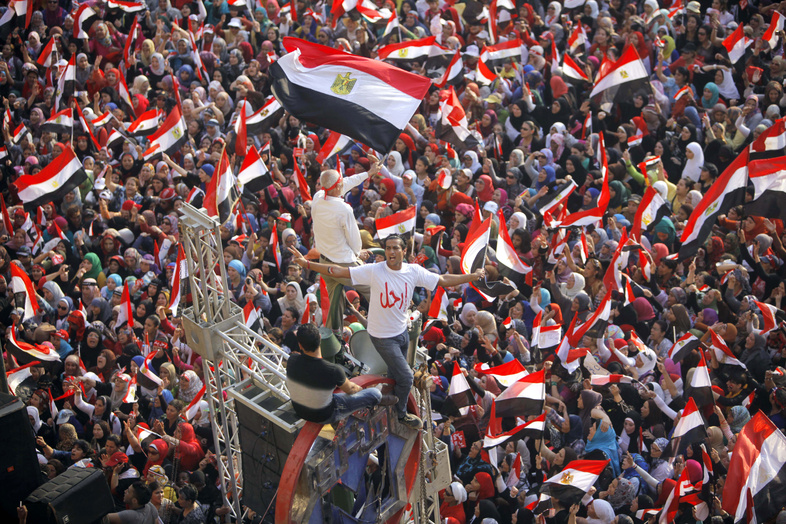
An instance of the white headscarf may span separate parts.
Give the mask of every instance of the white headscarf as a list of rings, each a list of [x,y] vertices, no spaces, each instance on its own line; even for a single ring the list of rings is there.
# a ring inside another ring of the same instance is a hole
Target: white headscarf
[[[468,168],[473,174],[477,172],[482,166],[479,162],[477,153],[473,151],[468,151],[464,153],[464,157],[470,156],[472,160],[472,165]]]
[[[519,228],[526,230],[527,224],[527,219],[525,215],[521,212],[516,212],[511,215],[510,219],[511,218],[515,217],[519,224]],[[509,235],[513,236],[512,235],[516,228],[514,228],[511,226],[508,230]],[[510,225],[511,220],[508,218],[508,225]]]
[[[691,142],[687,147],[693,154],[693,159],[688,159],[682,173],[682,178],[688,178],[694,182],[698,182],[700,178],[701,168],[704,163],[704,156],[700,145],[696,142]]]
[[[468,324],[467,317],[468,314],[473,311],[477,314],[477,309],[475,305],[471,303],[468,303],[463,306],[461,311],[459,317],[462,323],[466,326],[471,327],[475,327],[476,324],[470,325]]]
[[[467,492],[464,486],[459,482],[454,482],[450,484],[450,486],[453,493],[453,496],[459,504],[463,504],[467,499]]]
[[[393,168],[388,167],[388,171],[393,175],[400,177],[403,173],[405,169],[401,158],[401,154],[397,151],[393,151],[389,153],[389,157],[394,158],[395,164]]]
[[[733,80],[731,72],[727,70],[723,70],[723,79],[722,83],[718,86],[719,90],[719,94],[728,99],[735,99],[739,100],[740,96],[739,92]]]
[[[572,300],[572,299],[582,291],[585,285],[585,278],[580,274],[575,272],[572,274],[574,278],[574,283],[572,287],[568,287],[568,283],[567,282],[560,284],[560,289],[563,295]]]
[[[42,425],[39,414],[38,409],[32,406],[27,406],[27,411],[29,416],[33,418],[33,427],[35,432],[38,432]]]
[[[639,356],[641,357],[642,367],[636,366],[637,371],[640,377],[649,372],[656,366],[657,362],[657,355],[651,348],[645,348],[639,352],[637,356],[637,361]]]
[[[587,522],[593,524],[597,524],[613,522],[616,516],[613,508],[609,502],[601,499],[594,499],[592,505],[598,519],[587,519]]]
[[[301,316],[305,310],[305,300],[300,286],[296,283],[291,282],[286,285],[287,288],[292,287],[296,290],[297,295],[295,301],[289,301],[286,296],[286,294],[278,299],[278,303],[282,313],[286,308],[291,307],[296,308]],[[300,321],[300,318],[296,319]]]
[[[560,3],[555,1],[548,4],[548,7],[554,7],[555,13],[553,17],[546,15],[544,19],[544,23],[546,27],[550,27],[552,24],[559,23],[562,7]]]

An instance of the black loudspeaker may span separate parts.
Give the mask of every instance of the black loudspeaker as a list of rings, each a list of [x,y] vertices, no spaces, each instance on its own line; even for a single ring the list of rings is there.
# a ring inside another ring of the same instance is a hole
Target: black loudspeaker
[[[100,522],[105,515],[115,510],[114,503],[106,478],[100,469],[90,468],[69,468],[65,472],[44,484],[27,497],[25,504],[28,509],[28,522],[39,524],[92,524]]]
[[[243,498],[242,503],[260,515],[266,514],[264,522],[273,522],[276,507],[272,504],[289,454],[294,444],[297,434],[290,433],[272,422],[259,413],[240,402],[235,402],[242,455],[243,481]]]
[[[38,461],[35,445],[35,433],[30,423],[25,404],[16,397],[8,394],[0,393],[0,441],[2,448],[0,455],[0,522],[17,523],[17,508],[20,502],[45,481]]]

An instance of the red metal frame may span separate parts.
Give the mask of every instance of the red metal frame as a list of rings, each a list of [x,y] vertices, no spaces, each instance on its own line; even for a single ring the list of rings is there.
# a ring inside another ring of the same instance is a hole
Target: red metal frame
[[[275,522],[297,524],[291,517],[291,507],[303,466],[310,450],[324,425],[308,421],[301,430],[288,457],[280,483],[276,503]],[[408,499],[414,486],[420,463],[420,456],[422,439],[418,437],[407,459],[405,468],[406,484],[406,494]],[[362,375],[351,379],[354,383],[364,388],[380,384],[395,385],[394,380],[374,375]],[[413,413],[419,413],[415,397],[410,393],[407,404],[408,410]],[[384,524],[397,524],[406,510],[405,506]]]

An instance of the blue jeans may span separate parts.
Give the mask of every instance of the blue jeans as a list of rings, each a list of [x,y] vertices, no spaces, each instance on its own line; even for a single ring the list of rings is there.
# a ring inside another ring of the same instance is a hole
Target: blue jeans
[[[348,417],[353,413],[359,410],[372,407],[378,404],[383,396],[377,388],[369,388],[354,394],[350,395],[344,393],[334,394],[333,397],[335,404],[335,409],[333,415],[324,424],[333,424]]]
[[[385,362],[388,368],[388,376],[395,381],[394,391],[399,400],[396,406],[399,418],[407,414],[407,402],[414,379],[413,373],[406,359],[409,343],[409,333],[406,331],[401,334],[390,338],[377,338],[373,336],[370,337],[373,345]]]

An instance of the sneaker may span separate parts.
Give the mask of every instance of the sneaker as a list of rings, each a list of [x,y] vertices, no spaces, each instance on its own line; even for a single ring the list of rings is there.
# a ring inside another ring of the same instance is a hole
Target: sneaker
[[[408,413],[398,419],[400,423],[409,427],[417,430],[422,429],[423,425],[422,420],[413,414]]]
[[[397,396],[392,394],[384,394],[381,398],[379,405],[384,406],[391,406],[397,404],[399,400]]]

